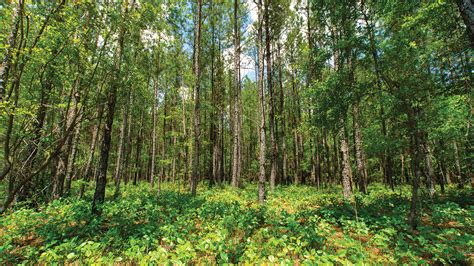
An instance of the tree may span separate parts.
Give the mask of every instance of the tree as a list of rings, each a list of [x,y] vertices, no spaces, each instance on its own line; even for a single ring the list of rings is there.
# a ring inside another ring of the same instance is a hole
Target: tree
[[[201,127],[200,112],[201,105],[200,102],[200,85],[201,81],[200,60],[201,38],[202,9],[202,0],[197,0],[196,14],[195,21],[195,29],[194,52],[194,75],[195,79],[194,92],[194,139],[193,160],[192,165],[191,188],[191,194],[194,195],[196,194],[197,183],[199,179],[199,168],[200,146],[200,138],[201,132],[200,125]]]
[[[266,175],[265,171],[266,153],[266,134],[265,111],[265,102],[264,79],[264,64],[263,33],[263,19],[262,0],[258,0],[257,6],[258,8],[257,33],[258,59],[258,85],[259,111],[260,114],[259,119],[259,168],[258,176],[259,186],[258,199],[260,204],[263,204],[265,199],[265,189]]]
[[[234,69],[233,108],[234,116],[233,133],[233,152],[232,175],[232,187],[239,187],[239,181],[241,173],[241,144],[242,146],[241,139],[241,124],[242,122],[240,102],[241,103],[240,95],[241,93],[240,70],[240,39],[239,14],[239,0],[234,0]]]
[[[104,130],[103,131],[103,136],[100,153],[99,166],[96,180],[96,184],[92,206],[92,212],[96,215],[101,215],[102,210],[100,205],[104,202],[107,179],[107,173],[109,154],[111,145],[112,129],[114,119],[116,99],[121,76],[122,56],[124,48],[124,42],[126,29],[125,26],[126,16],[132,6],[129,6],[128,1],[124,1],[122,8],[122,16],[120,22],[120,27],[117,40],[118,44],[114,61],[114,73],[112,77],[111,85],[107,93],[107,104],[108,108],[106,113]]]

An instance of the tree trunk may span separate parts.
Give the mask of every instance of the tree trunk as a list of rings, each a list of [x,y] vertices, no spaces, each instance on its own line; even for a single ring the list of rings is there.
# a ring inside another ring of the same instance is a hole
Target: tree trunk
[[[429,195],[432,199],[435,194],[435,173],[432,160],[432,156],[431,149],[425,134],[425,137],[423,142],[423,146],[425,161],[425,168],[426,166],[425,174],[427,179]]]
[[[382,71],[380,67],[376,43],[375,41],[374,26],[371,22],[368,15],[364,4],[364,0],[361,0],[361,9],[364,19],[366,25],[366,29],[369,41],[370,49],[372,56],[376,78],[376,82],[377,88],[381,96],[382,90]],[[381,161],[383,170],[384,180],[387,183],[389,183],[393,191],[394,187],[392,173],[393,164],[391,155],[388,152],[388,150],[385,146]],[[382,104],[380,108],[381,128],[381,132],[386,140],[388,136],[386,123],[385,118],[385,112]]]
[[[100,155],[98,171],[96,181],[96,186],[92,206],[92,213],[96,215],[101,215],[102,210],[101,206],[105,198],[105,191],[107,180],[107,172],[109,155],[111,144],[113,122],[114,122],[115,107],[117,95],[117,91],[120,84],[121,69],[121,65],[124,42],[125,26],[122,21],[118,37],[118,45],[114,61],[114,73],[111,86],[108,91],[107,102],[108,110],[107,110]],[[124,2],[125,14],[128,9],[127,5],[127,1]]]
[[[70,150],[70,156],[66,169],[66,173],[65,177],[66,181],[65,189],[65,193],[63,193],[67,196],[70,195],[72,180],[74,176],[75,170],[76,160],[78,147],[77,147],[79,143],[81,126],[81,120],[82,116],[77,119],[79,120],[78,125],[76,125],[74,134],[71,138],[72,142],[72,146]]]
[[[127,116],[127,129],[125,147],[125,152],[123,177],[125,185],[126,185],[131,177],[131,165],[130,160],[132,153],[132,121],[133,115],[132,117],[133,97],[133,91],[131,90],[130,89],[128,97]]]
[[[454,152],[456,171],[456,178],[458,183],[458,187],[461,188],[465,187],[464,186],[461,167],[460,152],[459,150],[457,141],[454,141]]]
[[[357,168],[359,180],[359,190],[366,195],[367,191],[367,172],[365,164],[365,155],[363,147],[361,130],[360,125],[360,114],[359,103],[355,102],[353,106],[353,116],[354,132],[355,144],[356,156]]]
[[[342,178],[343,192],[344,198],[345,200],[349,200],[351,198],[352,194],[351,187],[352,173],[350,160],[349,147],[347,135],[345,131],[345,123],[344,119],[341,118],[340,124],[341,123],[339,132],[340,134],[341,142],[342,164],[343,167],[342,172]]]
[[[165,91],[163,98],[163,128],[161,152],[162,160],[163,164],[162,162],[160,169],[159,180],[165,180],[165,175],[166,165],[165,161],[166,157],[167,145],[167,125],[168,105],[168,99],[167,94]]]
[[[278,46],[279,72],[279,110],[280,128],[281,126],[280,133],[281,146],[282,158],[282,171],[281,182],[287,180],[287,167],[288,169],[287,162],[287,158],[286,135],[286,123],[284,113],[285,104],[284,103],[285,96],[283,86],[283,70],[282,72],[283,64],[283,60],[281,54],[281,45],[279,42]]]
[[[241,134],[241,125],[240,118],[241,120],[240,109],[240,97],[239,99],[241,89],[240,84],[240,31],[238,19],[239,19],[238,13],[239,9],[239,0],[234,0],[234,67],[234,78],[233,103],[234,101],[233,110],[234,114],[233,139],[233,152],[232,175],[232,180],[231,185],[234,187],[238,187],[240,182],[241,152],[241,140],[240,142]]]
[[[470,41],[471,47],[474,48],[474,5],[472,1],[473,0],[456,0],[456,3],[460,12],[461,16],[466,27],[466,31]]]
[[[154,78],[153,81],[153,85],[154,91],[153,89],[152,114],[152,151],[151,158],[150,175],[149,179],[151,188],[153,188],[154,182],[155,169],[156,147],[156,111],[157,105],[158,89],[157,82]],[[160,192],[160,187],[158,187],[158,195]]]
[[[411,151],[413,160],[412,165],[413,170],[414,174],[412,180],[412,193],[410,206],[410,210],[408,218],[408,222],[412,230],[416,230],[418,225],[419,219],[418,195],[419,179],[421,175],[421,166],[420,164],[422,160],[421,143],[421,138],[418,129],[417,121],[418,117],[419,110],[410,106],[407,113],[408,117],[408,124],[409,132],[411,140]]]
[[[122,107],[122,122],[120,128],[119,138],[119,142],[117,148],[117,156],[115,166],[114,178],[115,182],[115,187],[114,198],[117,198],[120,194],[120,187],[122,176],[122,161],[124,146],[125,136],[125,132],[127,121],[127,115],[124,107],[123,109]]]
[[[258,0],[257,6],[258,8],[258,26],[257,31],[258,53],[258,85],[259,109],[259,166],[258,182],[259,186],[258,191],[258,199],[260,204],[263,204],[265,199],[265,180],[266,182],[265,171],[266,147],[266,139],[265,116],[265,102],[264,79],[264,68],[263,33],[263,21],[262,0]]]
[[[89,149],[89,153],[85,168],[83,172],[83,184],[81,184],[79,197],[82,198],[83,194],[84,194],[86,185],[85,183],[89,183],[90,178],[92,174],[91,171],[95,153],[96,145],[99,138],[99,131],[101,126],[104,107],[103,103],[99,103],[97,108],[97,112],[98,120],[93,130],[92,135],[91,143]]]
[[[264,14],[265,24],[266,51],[267,71],[267,84],[269,96],[269,127],[270,131],[271,151],[272,149],[271,158],[270,186],[270,190],[273,191],[275,188],[277,172],[277,147],[275,127],[275,109],[273,85],[272,74],[271,48],[270,23],[269,15],[270,11],[269,8],[270,2],[269,0],[265,0],[265,10]]]
[[[135,167],[133,185],[137,185],[138,180],[141,178],[141,172],[142,174],[141,166],[142,168],[141,157],[142,144],[143,136],[143,128],[144,116],[144,112],[142,109],[141,113],[141,117],[140,120],[139,129],[137,133],[136,139],[135,160]]]
[[[24,5],[24,0],[19,0],[15,10],[12,15],[12,24],[9,35],[8,40],[8,45],[6,49],[4,57],[0,69],[0,102],[2,104],[8,82],[9,71],[12,63],[13,52],[16,46],[16,39],[22,17]]]
[[[197,0],[197,12],[195,24],[195,32],[194,55],[194,73],[195,77],[194,98],[194,143],[193,158],[192,169],[191,190],[191,194],[194,195],[196,194],[197,184],[199,177],[199,172],[200,140],[200,123],[200,86],[201,81],[200,60],[201,36],[202,5],[202,0]]]

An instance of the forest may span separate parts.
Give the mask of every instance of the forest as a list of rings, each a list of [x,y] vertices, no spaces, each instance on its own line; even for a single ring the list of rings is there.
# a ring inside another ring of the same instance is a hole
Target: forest
[[[474,265],[474,158],[473,107],[474,3],[469,0],[157,0],[55,0],[0,0],[0,265],[26,264],[161,265],[255,264],[274,265],[340,265],[365,264],[414,265]]]

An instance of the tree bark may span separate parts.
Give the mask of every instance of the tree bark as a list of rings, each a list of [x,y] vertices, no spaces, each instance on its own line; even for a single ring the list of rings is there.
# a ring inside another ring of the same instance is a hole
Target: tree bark
[[[355,102],[353,105],[353,117],[354,131],[355,145],[356,155],[357,169],[359,180],[359,190],[366,195],[367,191],[367,170],[365,164],[365,153],[363,147],[362,135],[360,125],[360,112],[359,103]]]
[[[287,181],[288,169],[287,163],[288,159],[287,157],[286,134],[286,123],[284,110],[285,106],[285,96],[283,86],[283,60],[281,54],[281,45],[279,42],[278,47],[278,54],[279,64],[278,68],[279,74],[279,107],[280,131],[281,148],[282,156],[282,170],[281,181]]]
[[[20,21],[22,20],[22,16],[24,7],[24,0],[19,0],[15,10],[12,15],[12,24],[8,39],[8,45],[6,49],[2,64],[0,68],[0,103],[4,102],[3,101],[6,89],[5,89],[8,83],[8,78],[11,65],[13,57],[13,52],[16,46],[17,35],[20,25]]]
[[[124,17],[122,20],[118,37],[118,45],[114,61],[114,73],[111,86],[108,91],[107,102],[108,110],[107,110],[100,155],[98,171],[96,181],[96,186],[93,199],[92,208],[92,213],[96,215],[101,215],[102,210],[101,206],[105,198],[105,191],[107,180],[107,173],[109,154],[111,144],[112,130],[114,119],[117,91],[120,84],[121,68],[122,56],[124,44],[125,27],[124,22]],[[128,11],[127,1],[124,2],[125,16]]]
[[[425,168],[426,166],[425,174],[428,184],[428,190],[430,198],[433,198],[435,194],[435,173],[433,165],[431,148],[428,142],[428,139],[426,139],[426,133],[425,136],[423,143],[423,148],[425,160]]]
[[[474,4],[472,0],[455,0],[464,23],[466,27],[466,31],[470,41],[471,47],[474,48]]]
[[[278,151],[276,139],[275,124],[275,109],[273,85],[272,72],[271,47],[270,24],[269,14],[270,12],[269,8],[270,2],[269,0],[265,0],[265,10],[264,14],[265,26],[266,51],[267,71],[267,84],[269,96],[269,119],[270,139],[272,152],[271,155],[270,185],[270,190],[272,191],[275,189],[277,172],[277,155]],[[299,181],[295,180],[296,181],[299,183]]]
[[[158,89],[157,82],[154,78],[153,81],[153,85],[154,91],[153,89],[152,114],[152,151],[151,158],[150,175],[149,179],[151,188],[153,188],[154,182],[155,168],[156,146],[156,109],[157,105]],[[158,187],[158,195],[160,192],[161,187]]]
[[[82,198],[83,194],[84,194],[86,185],[85,183],[89,183],[90,178],[92,174],[92,166],[94,158],[96,148],[99,137],[99,132],[101,127],[104,107],[103,103],[99,103],[97,107],[97,112],[98,120],[93,130],[92,135],[91,143],[89,149],[89,153],[83,173],[83,184],[81,184],[79,197]]]
[[[202,10],[202,0],[197,0],[197,5],[195,27],[194,60],[194,74],[195,78],[194,95],[194,140],[193,161],[192,166],[191,189],[191,193],[193,196],[196,194],[197,184],[199,177],[199,172],[200,142],[200,128],[201,124],[200,117],[200,93],[201,79],[200,60],[201,38]]]
[[[258,193],[258,199],[260,204],[263,204],[265,199],[265,180],[266,182],[265,171],[266,147],[265,106],[264,76],[264,62],[263,35],[263,21],[262,0],[258,0],[257,6],[258,8],[258,27],[257,31],[258,53],[258,86],[259,108],[259,156]]]
[[[234,187],[238,187],[240,182],[240,178],[241,158],[241,127],[240,100],[240,93],[241,89],[240,82],[240,37],[239,18],[238,14],[239,8],[239,0],[234,0],[234,68],[234,79],[233,86],[234,84],[233,97],[234,104],[233,107],[234,116],[233,137],[233,152],[232,175],[232,180],[231,185]]]
[[[345,131],[345,125],[344,127],[345,122],[343,118],[342,117],[340,123],[341,123],[339,132],[341,137],[340,141],[342,157],[342,164],[343,168],[342,171],[342,175],[343,195],[345,200],[349,200],[351,198],[352,194],[351,187],[352,173],[350,159],[348,140],[347,135]]]
[[[422,160],[421,143],[421,139],[420,134],[417,123],[419,110],[410,106],[407,113],[408,117],[408,124],[409,132],[411,140],[411,151],[413,160],[412,165],[414,175],[412,179],[412,192],[410,206],[410,210],[408,218],[408,223],[412,230],[416,230],[419,222],[418,192],[419,184],[419,179],[421,175],[421,166],[420,164]]]
[[[122,171],[123,165],[122,167],[124,145],[125,137],[125,132],[127,121],[126,107],[122,107],[122,122],[120,126],[119,141],[117,148],[117,155],[116,159],[114,177],[115,183],[115,187],[114,198],[117,198],[120,194],[120,187],[122,176]]]
[[[460,153],[457,141],[454,141],[453,145],[454,149],[454,153],[456,170],[456,177],[458,184],[459,189],[464,187],[464,181],[463,179],[461,166]]]

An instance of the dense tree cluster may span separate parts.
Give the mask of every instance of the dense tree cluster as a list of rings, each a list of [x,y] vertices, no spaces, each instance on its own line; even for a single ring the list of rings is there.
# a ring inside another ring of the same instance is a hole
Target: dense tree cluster
[[[2,213],[16,202],[27,202],[34,206],[57,198],[82,196],[85,190],[95,190],[92,212],[100,215],[107,183],[115,183],[115,196],[119,198],[121,186],[147,181],[160,194],[160,182],[174,182],[195,194],[198,185],[219,185],[227,182],[238,189],[248,182],[259,182],[259,201],[264,204],[266,183],[272,191],[277,185],[310,184],[319,188],[340,185],[346,199],[351,200],[354,189],[370,194],[370,183],[380,181],[393,189],[408,182],[413,186],[409,222],[413,229],[417,227],[419,189],[427,189],[429,197],[444,192],[445,185],[453,183],[464,186],[472,182],[474,157],[472,67],[474,9],[471,1],[419,1],[329,0],[183,1],[171,0],[149,1],[19,1],[0,1],[0,51],[3,58],[0,69],[0,180],[4,198]],[[71,182],[81,183],[80,195],[71,195]]]

